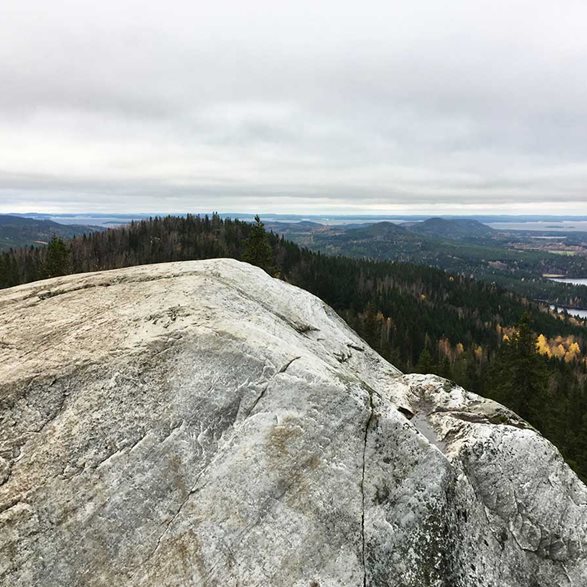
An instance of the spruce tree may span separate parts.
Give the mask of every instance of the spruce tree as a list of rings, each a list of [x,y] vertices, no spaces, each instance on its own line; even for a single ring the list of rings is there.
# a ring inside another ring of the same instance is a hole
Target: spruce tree
[[[422,351],[419,356],[418,361],[415,367],[415,371],[423,374],[427,374],[431,373],[435,371],[435,366],[431,351],[428,345],[426,345]]]
[[[252,226],[250,233],[245,245],[245,249],[242,257],[244,261],[262,268],[270,274],[272,269],[273,252],[266,232],[263,224],[258,215],[255,215],[255,222]]]
[[[520,416],[539,428],[544,421],[543,411],[547,393],[548,379],[548,373],[545,361],[538,353],[536,347],[536,336],[530,327],[528,315],[524,315],[517,325],[514,334],[503,344],[493,368],[493,387],[496,399],[506,405]]]
[[[67,274],[69,271],[70,259],[69,261],[70,252],[64,241],[60,238],[54,235],[48,245],[46,257],[44,264],[43,271],[44,278],[48,278]]]

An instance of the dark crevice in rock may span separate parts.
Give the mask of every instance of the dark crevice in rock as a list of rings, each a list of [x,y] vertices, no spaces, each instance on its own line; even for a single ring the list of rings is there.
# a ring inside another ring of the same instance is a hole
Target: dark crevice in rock
[[[293,328],[299,333],[301,334],[305,334],[309,332],[315,332],[319,331],[319,329],[311,325],[305,324],[294,324],[292,323]]]
[[[12,470],[14,465],[14,460],[7,460],[0,456],[0,487],[9,480],[12,474]]]
[[[253,403],[246,416],[247,419],[251,414],[252,414],[258,403],[259,403],[266,393],[269,386],[270,381],[268,381],[263,388],[258,396]]]
[[[16,506],[21,503],[27,505],[29,505],[21,499],[18,496],[13,499],[9,500],[6,502],[2,504],[0,504],[0,513],[6,512],[8,510]]]
[[[162,275],[140,275],[127,277],[125,276],[115,276],[109,280],[87,283],[67,288],[67,282],[60,289],[59,285],[56,289],[47,289],[37,288],[32,292],[20,299],[25,300],[33,298],[37,298],[41,300],[49,299],[61,295],[71,293],[83,290],[114,286],[124,284],[136,284],[140,283],[160,281],[193,276],[201,273],[197,271],[182,272],[172,273]],[[113,270],[100,269],[96,273],[107,273]],[[10,301],[17,302],[20,300],[16,299]]]
[[[131,443],[125,445],[118,448],[113,452],[109,454],[105,457],[96,465],[95,465],[94,469],[97,470],[103,466],[107,463],[114,457],[119,454],[124,452],[129,453],[148,436],[148,432],[138,437],[136,440],[131,441]],[[164,438],[159,441],[160,444],[166,441],[170,437],[172,433],[186,423],[182,420],[181,424],[177,426],[172,427],[169,432]]]
[[[101,284],[84,284],[84,285],[68,289],[43,290],[39,291],[38,290],[27,296],[24,299],[32,298],[36,296],[40,301],[47,299],[68,293],[71,293],[100,286],[110,285],[110,283],[107,284],[103,283]]]
[[[286,363],[278,372],[279,373],[285,373],[289,367],[290,367],[293,362],[301,358],[300,356],[296,356]]]
[[[266,384],[256,399],[253,403],[247,414],[247,418],[252,414],[255,408],[261,400],[265,395],[267,391],[272,378],[266,383]],[[276,372],[274,376],[278,374],[281,374],[286,372],[293,362],[301,358],[300,356],[296,356],[290,360],[285,364]]]
[[[361,526],[362,555],[363,573],[363,587],[367,586],[366,548],[365,527],[365,486],[366,454],[369,429],[374,418],[374,408],[372,394],[370,390],[367,390],[369,405],[369,415],[365,427],[363,442],[362,469],[361,482],[360,486],[361,490],[362,503]]]
[[[414,413],[410,410],[409,409],[402,406],[397,406],[397,410],[401,413],[409,420],[410,420],[414,417]]]
[[[361,352],[364,352],[365,350],[363,347],[356,345],[352,343],[347,343],[347,346],[351,349]]]

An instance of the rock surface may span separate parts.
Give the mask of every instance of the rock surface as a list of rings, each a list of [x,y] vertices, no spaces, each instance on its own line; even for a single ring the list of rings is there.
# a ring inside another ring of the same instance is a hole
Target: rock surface
[[[433,376],[402,375],[367,346],[319,299],[245,264],[227,259],[146,266],[54,279],[0,291],[0,584],[14,586],[365,586],[587,586],[587,490],[548,441],[506,409]]]

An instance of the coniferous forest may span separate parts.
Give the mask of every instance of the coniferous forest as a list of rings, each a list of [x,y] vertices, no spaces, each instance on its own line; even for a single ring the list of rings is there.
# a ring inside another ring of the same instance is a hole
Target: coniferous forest
[[[264,230],[259,220],[254,224],[212,216],[153,218],[110,230],[76,237],[67,242],[55,237],[48,246],[14,249],[0,253],[0,287],[8,287],[53,276],[154,263],[220,257],[230,257],[256,263],[273,275],[312,292],[334,308],[360,336],[388,360],[405,372],[431,372],[453,380],[467,389],[502,402],[531,423],[556,445],[583,480],[587,480],[587,361],[584,353],[587,345],[587,328],[584,322],[555,314],[548,309],[492,284],[418,265],[329,256],[309,251]]]

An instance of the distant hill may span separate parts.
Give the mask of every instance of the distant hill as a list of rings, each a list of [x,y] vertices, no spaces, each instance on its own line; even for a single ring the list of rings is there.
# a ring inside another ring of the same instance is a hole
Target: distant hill
[[[486,225],[476,220],[470,219],[447,219],[436,217],[421,222],[411,223],[406,228],[412,232],[419,234],[445,239],[457,240],[481,238],[491,238],[498,232]]]
[[[289,222],[278,222],[270,221],[264,223],[267,230],[282,234],[290,234],[303,235],[321,230],[327,230],[328,227],[319,223],[311,221]]]
[[[412,240],[406,228],[398,224],[387,221],[362,226],[361,227],[348,229],[346,233],[351,240],[369,238],[379,240],[383,239],[387,240],[396,238]]]
[[[281,234],[307,234],[313,232],[318,232],[332,236],[345,235],[344,239],[353,241],[366,239],[387,240],[397,239],[408,242],[420,242],[424,236],[434,239],[452,240],[497,239],[501,233],[475,219],[449,219],[434,217],[422,221],[418,221],[398,223],[387,220],[373,223],[328,225],[311,221],[293,222],[265,222],[267,228]]]
[[[420,265],[397,263],[399,254],[409,256],[410,248],[399,243],[388,245],[389,241],[365,238],[345,247],[362,256],[368,249],[381,256],[395,254],[394,262],[357,259],[319,254],[272,234],[267,237],[273,253],[273,270],[289,283],[306,289],[331,306],[369,345],[403,371],[430,371],[451,379],[473,391],[493,397],[497,383],[504,380],[508,354],[502,356],[503,336],[512,334],[521,316],[528,313],[532,330],[543,335],[542,365],[549,373],[548,393],[532,395],[536,411],[529,421],[559,446],[570,463],[587,480],[587,430],[580,416],[586,412],[585,355],[587,331],[578,321],[550,312],[546,305],[539,306],[493,284],[471,279],[469,267],[474,268],[490,252],[487,247],[422,237],[420,254],[412,247],[412,257],[424,258],[431,264],[436,253],[441,263],[452,261],[468,270],[459,275]],[[218,257],[243,259],[254,230],[250,223],[223,219],[216,215],[205,218],[188,215],[184,217],[155,218],[68,241],[66,272],[78,273],[138,265]],[[41,279],[46,275],[47,246],[0,253],[0,288]],[[320,345],[330,335],[317,322],[288,322],[292,336],[300,335]],[[170,318],[163,307],[148,318],[158,328],[184,328],[186,319],[183,301]],[[372,364],[364,358],[365,351],[344,343],[334,349],[337,364]],[[416,236],[402,227],[384,224],[376,227],[362,227],[360,231]],[[185,290],[185,300],[206,299],[209,291]],[[1,350],[16,348],[8,332],[0,340]],[[556,291],[570,291],[567,284],[548,282]],[[245,282],[240,285],[243,295],[255,296]],[[45,282],[37,300],[48,298]],[[279,323],[283,323],[288,312],[280,312]],[[527,257],[514,251],[517,262]],[[439,251],[441,245],[448,247],[448,253]],[[297,356],[290,347],[290,357]],[[532,283],[528,279],[516,283]],[[318,240],[322,233],[312,235]],[[587,301],[587,286],[583,294]]]
[[[559,284],[543,279],[543,275],[587,276],[587,256],[582,254],[563,255],[550,253],[543,250],[519,249],[511,244],[516,240],[473,219],[453,219],[431,218],[420,222],[398,224],[387,221],[353,227],[346,225],[329,225],[308,226],[273,223],[271,229],[302,246],[331,255],[339,255],[377,260],[415,263],[439,268],[453,273],[472,276],[490,283],[496,283],[523,296],[548,302],[558,306],[578,308],[587,308],[587,288],[578,286],[561,288]]]
[[[93,232],[101,230],[100,227],[81,225],[66,225],[57,223],[50,220],[43,220],[12,215],[0,215],[0,250],[6,250],[23,246],[47,244],[54,235],[64,238],[71,238],[80,234]]]

